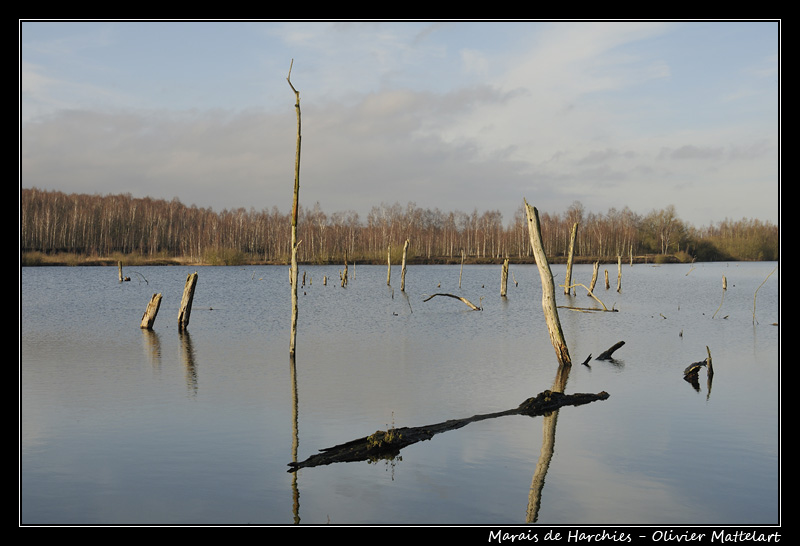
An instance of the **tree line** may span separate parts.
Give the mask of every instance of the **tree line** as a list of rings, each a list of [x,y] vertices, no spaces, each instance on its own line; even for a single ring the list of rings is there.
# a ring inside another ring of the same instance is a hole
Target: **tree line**
[[[138,255],[145,257],[180,257],[198,263],[287,263],[290,255],[290,213],[280,211],[277,206],[260,210],[240,208],[220,211],[182,204],[178,199],[133,198],[130,194],[109,195],[71,194],[32,188],[20,190],[20,243],[22,252],[67,253],[85,256]],[[425,262],[460,261],[463,252],[468,261],[492,261],[504,258],[532,259],[523,203],[507,224],[498,210],[464,212],[424,208],[410,202],[405,205],[383,203],[373,206],[364,220],[354,210],[325,214],[319,203],[299,209],[298,221],[298,260],[308,264],[349,261],[386,263],[388,251],[394,263],[399,260],[405,240],[410,239],[409,259]],[[578,200],[562,213],[540,212],[545,252],[556,259],[568,252],[572,225],[579,223],[574,255],[594,260],[616,260],[618,256],[676,257],[685,261],[750,260],[777,260],[779,256],[779,226],[753,219],[727,220],[697,229],[679,218],[673,205],[641,215],[625,207],[600,213],[587,211]]]

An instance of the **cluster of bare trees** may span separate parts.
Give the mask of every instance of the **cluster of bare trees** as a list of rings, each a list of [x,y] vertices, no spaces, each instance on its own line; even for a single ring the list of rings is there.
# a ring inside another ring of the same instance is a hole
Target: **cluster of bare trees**
[[[210,254],[226,251],[266,263],[287,263],[290,255],[290,213],[275,208],[259,210],[242,208],[220,211],[183,205],[177,198],[170,201],[119,195],[70,194],[33,188],[20,190],[20,242],[22,250],[49,253],[65,252],[102,257],[116,253],[179,257],[202,261]],[[298,210],[298,260],[308,263],[341,262],[346,254],[352,261],[385,263],[389,247],[394,260],[398,260],[406,239],[412,240],[408,256],[423,260],[460,259],[462,250],[471,259],[527,258],[532,255],[523,203],[506,225],[499,210],[465,212],[423,208],[411,202],[406,205],[381,203],[372,207],[364,220],[354,210],[326,214],[318,203]],[[568,251],[572,226],[579,223],[575,252],[577,256],[615,260],[617,256],[681,253],[699,259],[750,259],[777,260],[780,234],[776,225],[755,220],[727,221],[698,230],[682,222],[671,205],[642,216],[625,207],[600,213],[589,212],[577,201],[561,214],[540,212],[543,245],[548,256],[564,256]]]

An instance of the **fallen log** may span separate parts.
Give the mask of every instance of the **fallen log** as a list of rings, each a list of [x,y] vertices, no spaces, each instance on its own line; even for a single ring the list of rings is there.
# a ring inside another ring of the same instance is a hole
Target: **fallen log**
[[[444,296],[453,298],[462,301],[472,309],[478,311],[482,309],[475,305],[465,298],[451,294],[447,293],[438,293],[430,296],[424,299],[423,302],[427,302],[434,297],[439,296]]]
[[[459,429],[473,422],[509,415],[541,416],[567,405],[577,406],[608,398],[609,394],[604,391],[599,393],[579,393],[568,395],[558,392],[547,390],[534,397],[527,399],[516,408],[494,413],[478,415],[467,418],[450,420],[440,423],[418,427],[408,427],[392,428],[387,431],[377,431],[372,435],[324,449],[301,462],[290,462],[288,472],[294,472],[301,468],[321,466],[339,462],[351,462],[391,458],[397,456],[403,448],[418,442],[431,439],[434,435],[451,430]]]

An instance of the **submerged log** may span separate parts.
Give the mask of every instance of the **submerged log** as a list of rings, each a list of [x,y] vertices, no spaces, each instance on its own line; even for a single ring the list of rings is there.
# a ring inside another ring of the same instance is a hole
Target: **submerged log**
[[[440,423],[418,427],[408,427],[392,428],[387,431],[377,431],[372,435],[321,450],[304,461],[288,463],[289,468],[288,472],[294,472],[301,468],[320,466],[340,462],[351,462],[390,458],[398,455],[401,449],[418,442],[431,439],[436,434],[461,428],[472,422],[508,415],[524,415],[533,417],[547,414],[564,406],[577,406],[608,398],[609,394],[604,391],[599,393],[578,393],[570,395],[546,390],[535,397],[527,399],[516,408],[494,413],[478,415],[467,418],[450,420]]]
[[[620,341],[599,355],[595,360],[612,360],[612,354],[626,343],[624,341]]]
[[[472,309],[478,311],[482,309],[475,305],[468,300],[466,298],[447,293],[438,293],[430,296],[424,299],[423,302],[427,302],[434,297],[439,296],[444,296],[453,298],[462,301]]]

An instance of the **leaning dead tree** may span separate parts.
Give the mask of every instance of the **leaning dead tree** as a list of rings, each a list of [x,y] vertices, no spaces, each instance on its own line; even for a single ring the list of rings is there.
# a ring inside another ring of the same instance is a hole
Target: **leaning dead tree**
[[[152,328],[158,312],[162,298],[162,293],[157,293],[152,296],[143,315],[140,328],[144,329],[151,330]]]
[[[183,330],[188,327],[194,293],[198,278],[197,272],[187,275],[187,279],[185,285],[178,317],[179,330]]]
[[[533,248],[534,257],[540,274],[542,287],[542,305],[551,340],[560,365],[572,365],[567,345],[564,338],[555,301],[555,287],[551,271],[546,256],[542,239],[538,210],[524,201],[527,216],[530,240]]]
[[[301,468],[320,466],[341,462],[352,462],[391,458],[399,455],[401,449],[418,442],[431,439],[434,435],[451,430],[459,429],[470,423],[508,415],[524,415],[533,417],[544,415],[564,406],[577,406],[608,398],[609,394],[604,391],[597,393],[579,393],[568,395],[558,392],[547,390],[536,396],[526,400],[516,408],[500,412],[476,415],[468,418],[454,419],[439,423],[424,426],[392,428],[386,431],[377,431],[371,435],[325,449],[303,461],[288,463],[289,468],[288,472],[294,472]]]
[[[291,303],[292,309],[291,318],[290,341],[290,356],[294,356],[296,348],[296,333],[298,314],[298,290],[297,283],[298,277],[297,248],[298,244],[297,239],[298,208],[299,194],[299,178],[300,162],[301,140],[301,121],[300,98],[299,93],[292,84],[290,79],[293,59],[286,79],[295,95],[296,100],[295,105],[297,120],[296,155],[295,161],[293,202],[291,224]]]
[[[756,318],[756,300],[757,294],[760,289],[766,282],[769,278],[778,268],[777,265],[764,280],[755,291],[753,299],[753,324],[757,323]]]
[[[617,310],[613,308],[609,310],[604,303],[596,296],[594,294],[590,288],[580,283],[575,283],[567,288],[573,288],[577,286],[584,287],[587,291],[589,296],[599,303],[603,307],[602,311],[609,312],[617,312]],[[585,308],[569,306],[560,306],[560,307],[572,310],[583,311],[601,311],[600,309],[592,308]]]
[[[573,264],[574,248],[577,236],[577,232],[579,224],[577,222],[573,224],[571,234],[569,248],[568,258],[567,263],[566,276],[564,288],[564,293],[569,295],[570,291],[570,287]]]

